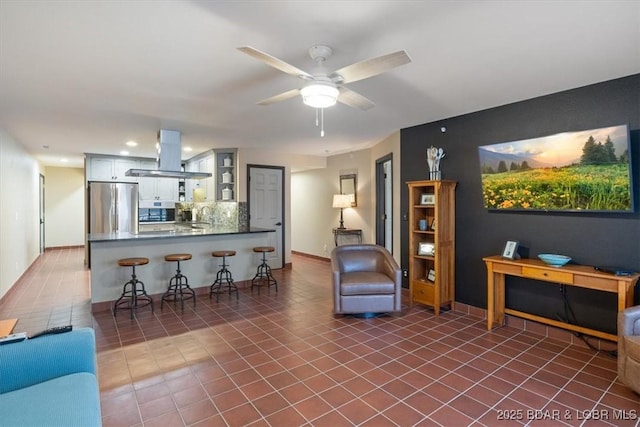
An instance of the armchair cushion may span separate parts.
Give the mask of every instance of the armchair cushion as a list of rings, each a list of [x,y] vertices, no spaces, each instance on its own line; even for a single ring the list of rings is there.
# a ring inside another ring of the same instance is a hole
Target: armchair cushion
[[[341,295],[356,295],[379,294],[393,294],[395,291],[395,286],[393,280],[389,277],[387,275],[376,272],[364,271],[353,271],[348,273],[342,273],[341,278],[340,289]]]

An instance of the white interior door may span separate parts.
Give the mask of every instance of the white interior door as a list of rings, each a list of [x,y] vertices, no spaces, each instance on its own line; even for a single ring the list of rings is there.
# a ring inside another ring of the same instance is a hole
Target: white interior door
[[[249,221],[251,227],[268,228],[277,230],[273,239],[268,246],[272,246],[276,249],[273,253],[267,254],[271,268],[281,268],[284,266],[283,213],[283,179],[284,171],[282,167],[267,167],[253,166],[249,165],[249,198],[248,202],[249,206]]]

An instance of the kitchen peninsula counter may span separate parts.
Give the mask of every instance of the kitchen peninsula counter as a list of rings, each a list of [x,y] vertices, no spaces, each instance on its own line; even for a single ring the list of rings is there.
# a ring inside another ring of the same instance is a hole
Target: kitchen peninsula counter
[[[110,233],[93,233],[88,235],[88,242],[120,241],[125,240],[138,240],[168,238],[177,238],[199,236],[228,235],[229,234],[246,234],[274,232],[276,230],[251,227],[239,227],[235,228],[221,227],[215,227],[197,228],[191,229],[185,226],[183,229],[156,231],[145,231],[137,233],[126,232]]]
[[[120,258],[143,257],[149,258],[149,264],[136,268],[136,275],[145,285],[146,290],[158,303],[155,309],[160,310],[159,298],[167,289],[169,279],[175,274],[176,262],[166,262],[163,256],[174,253],[192,253],[192,259],[180,263],[181,271],[188,279],[189,285],[204,297],[208,294],[209,287],[215,279],[221,260],[213,257],[212,252],[218,250],[235,250],[237,256],[226,258],[236,283],[252,280],[262,256],[253,252],[253,246],[276,246],[276,231],[271,229],[240,227],[208,227],[191,229],[186,227],[170,231],[152,231],[137,233],[97,233],[88,235],[91,276],[91,298],[93,311],[110,310],[112,304],[122,293],[123,284],[131,278],[131,268],[120,267],[117,262]]]

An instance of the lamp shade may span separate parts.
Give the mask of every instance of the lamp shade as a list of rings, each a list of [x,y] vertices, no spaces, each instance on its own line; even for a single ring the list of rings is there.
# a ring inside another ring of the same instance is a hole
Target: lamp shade
[[[304,104],[316,108],[325,108],[330,107],[336,104],[339,95],[339,91],[333,83],[327,82],[317,81],[308,85],[301,89],[301,96],[302,94]]]
[[[333,203],[332,207],[335,208],[347,208],[351,207],[352,199],[352,195],[335,194],[333,197]]]

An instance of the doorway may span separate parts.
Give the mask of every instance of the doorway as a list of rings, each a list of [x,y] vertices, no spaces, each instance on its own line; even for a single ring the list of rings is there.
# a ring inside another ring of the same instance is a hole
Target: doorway
[[[389,154],[376,160],[376,182],[376,244],[383,246],[391,253],[393,253],[393,237],[392,233],[393,227],[393,217],[392,170],[392,161],[393,153]]]
[[[248,199],[249,225],[252,227],[276,229],[274,241],[268,243],[275,248],[274,252],[268,254],[270,268],[284,268],[284,262],[284,204],[284,167],[276,166],[247,165]]]
[[[45,252],[45,179],[44,175],[40,174],[39,177],[39,253],[42,254]]]

